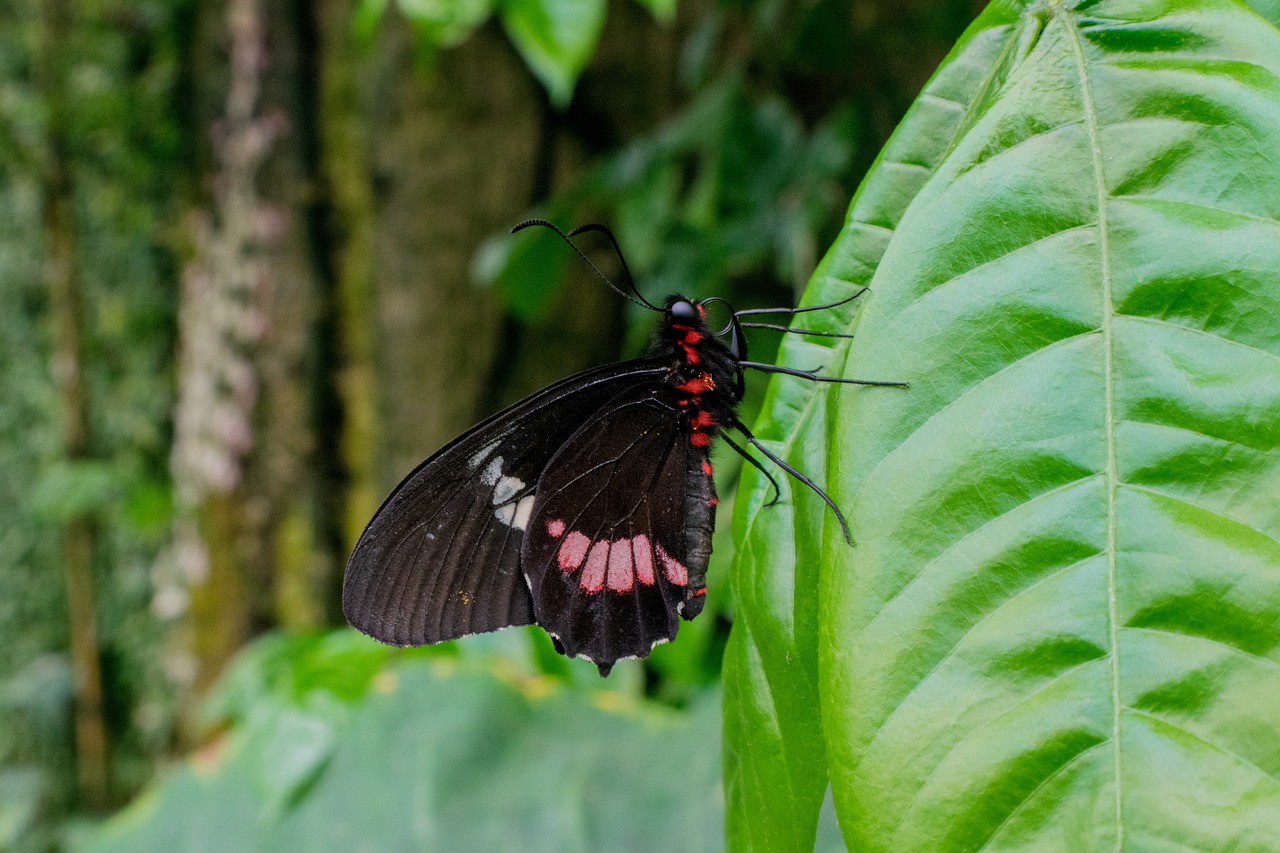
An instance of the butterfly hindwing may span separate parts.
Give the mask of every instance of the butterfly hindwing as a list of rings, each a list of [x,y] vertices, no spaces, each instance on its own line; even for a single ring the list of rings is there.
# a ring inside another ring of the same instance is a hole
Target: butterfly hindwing
[[[626,389],[654,383],[664,370],[652,360],[639,360],[595,369],[555,384],[483,422],[425,461],[395,489],[369,523],[349,560],[344,580],[343,609],[350,624],[378,640],[395,645],[420,645],[535,621],[532,600],[520,567],[521,548],[534,506],[534,489],[544,469],[578,427]]]
[[[714,490],[705,448],[691,444],[670,385],[655,384],[626,390],[583,423],[547,466],[539,480],[521,562],[532,592],[536,622],[556,638],[566,654],[590,658],[605,669],[618,659],[647,655],[654,645],[674,638],[682,609],[689,619],[701,610],[714,516]]]

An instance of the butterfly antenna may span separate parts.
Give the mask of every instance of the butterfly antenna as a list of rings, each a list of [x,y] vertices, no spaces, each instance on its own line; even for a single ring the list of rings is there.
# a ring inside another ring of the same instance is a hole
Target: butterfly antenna
[[[564,232],[552,222],[542,219],[530,219],[517,224],[508,232],[514,234],[528,227],[537,226],[548,228],[556,233],[566,244],[572,248],[575,252],[605,284],[621,296],[631,302],[653,309],[654,307],[646,301],[639,302],[630,295],[616,286],[590,259],[571,239],[569,235]],[[578,229],[575,234],[583,229]]]
[[[729,438],[727,434],[721,433],[720,437],[737,453],[759,471],[770,483],[774,491],[774,496],[765,506],[772,506],[780,500],[781,495],[778,483],[769,471],[743,448]]]
[[[817,375],[817,371],[807,371],[764,363],[748,361],[737,362],[741,367],[753,369],[766,373],[780,374],[808,379],[815,382],[819,382],[887,387],[909,387],[909,383],[893,381],[881,381],[850,379]]]
[[[648,307],[656,311],[661,309],[649,302],[639,291],[631,274],[627,263],[618,242],[610,229],[603,225],[597,224],[587,224],[574,229],[568,234],[570,238],[586,232],[598,232],[603,234],[610,242],[620,263],[628,285],[639,300]]]
[[[815,311],[826,310],[844,305],[856,299],[866,292],[869,288],[863,287],[850,296],[842,300],[828,304],[791,308],[766,308],[748,309],[735,312],[736,317],[765,314],[785,314],[792,315]]]
[[[791,466],[759,442],[742,421],[735,420],[730,424],[742,433],[748,443],[794,478],[805,485],[820,497],[832,510],[840,524],[845,541],[851,546],[853,543],[847,522],[843,514],[828,494],[813,482],[810,478]]]

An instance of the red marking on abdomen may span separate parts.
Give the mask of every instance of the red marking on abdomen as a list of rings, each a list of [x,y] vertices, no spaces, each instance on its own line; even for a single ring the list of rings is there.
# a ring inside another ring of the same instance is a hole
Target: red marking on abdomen
[[[591,543],[589,538],[577,531],[573,531],[564,539],[558,553],[558,562],[561,569],[566,572],[570,572],[578,568],[582,563],[587,554]]]
[[[705,595],[706,591],[706,587],[703,587],[695,591],[694,591],[690,597],[696,597],[700,596]]]
[[[719,502],[717,498],[714,497],[709,499],[709,505],[712,507],[717,507]]]
[[[696,429],[700,429],[714,425],[715,421],[713,416],[710,412],[703,410],[699,410],[692,420],[692,426]]]
[[[546,522],[546,528],[549,535],[554,538],[558,538],[563,535],[565,528],[565,524],[563,520],[555,519],[551,519]]]
[[[710,476],[714,473],[711,465],[708,461],[704,460],[701,464],[702,470],[705,475]]]
[[[683,345],[686,359],[690,364],[700,364],[700,357],[696,350],[692,347],[687,345]]]
[[[666,552],[661,545],[657,543],[656,552],[658,557],[663,566],[666,579],[674,584],[684,586],[687,582],[687,568],[681,563]]]
[[[703,373],[695,377],[684,382],[676,386],[677,390],[696,396],[715,388],[714,380],[707,373]]]
[[[598,540],[592,544],[585,562],[585,567],[579,579],[579,583],[582,589],[589,593],[599,592],[604,587],[608,565],[610,549],[610,542],[602,540]]]
[[[695,345],[701,341],[703,337],[702,333],[695,330],[691,330],[685,334],[682,340],[684,345],[692,346]]]
[[[704,448],[710,445],[711,441],[711,436],[707,433],[699,431],[696,431],[691,434],[690,439],[691,444],[696,447]]]
[[[632,550],[631,540],[623,539],[611,543],[609,553],[607,583],[609,590],[616,592],[626,592],[632,589],[635,577],[633,569]]]

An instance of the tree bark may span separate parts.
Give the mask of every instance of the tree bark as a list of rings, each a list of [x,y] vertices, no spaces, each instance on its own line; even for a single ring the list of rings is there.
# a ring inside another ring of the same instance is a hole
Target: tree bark
[[[68,0],[46,0],[41,4],[37,56],[39,83],[48,112],[43,214],[47,242],[47,272],[53,328],[52,374],[61,402],[63,421],[63,446],[66,459],[73,464],[91,458],[91,433],[88,392],[83,370],[84,332],[82,292],[75,259],[76,237],[73,170],[68,140],[68,109],[63,62],[72,13]],[[107,806],[110,794],[108,740],[103,711],[103,690],[94,587],[95,524],[89,514],[80,514],[66,524],[63,549],[74,689],[74,730],[81,793],[88,808],[99,811]]]

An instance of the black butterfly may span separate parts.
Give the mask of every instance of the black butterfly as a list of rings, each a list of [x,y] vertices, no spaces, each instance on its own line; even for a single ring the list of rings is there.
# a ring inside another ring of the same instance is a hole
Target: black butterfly
[[[826,378],[808,372],[748,361],[744,327],[757,326],[807,334],[828,334],[739,321],[743,315],[821,310],[849,302],[795,309],[760,309],[731,313],[723,330],[709,330],[706,307],[724,300],[713,298],[697,303],[680,296],[669,296],[661,309],[644,300],[621,263],[639,303],[663,314],[648,357],[592,369],[557,383],[482,422],[424,461],[390,494],[362,534],[346,567],[342,610],[352,626],[382,642],[400,646],[428,644],[509,626],[536,623],[550,634],[559,653],[591,660],[605,676],[619,658],[643,657],[678,633],[678,616],[691,620],[702,612],[717,502],[708,447],[730,427],[769,459],[823,497],[849,536],[844,516],[823,491],[760,444],[735,414],[743,393],[745,367],[822,381],[874,385],[902,384]],[[604,226],[585,226],[566,235],[549,222],[531,219],[512,230],[538,225],[551,228],[586,259],[569,238],[590,230],[605,234],[622,260],[616,241]],[[742,447],[723,436],[734,449],[760,468]],[[613,289],[630,298],[595,270]]]

